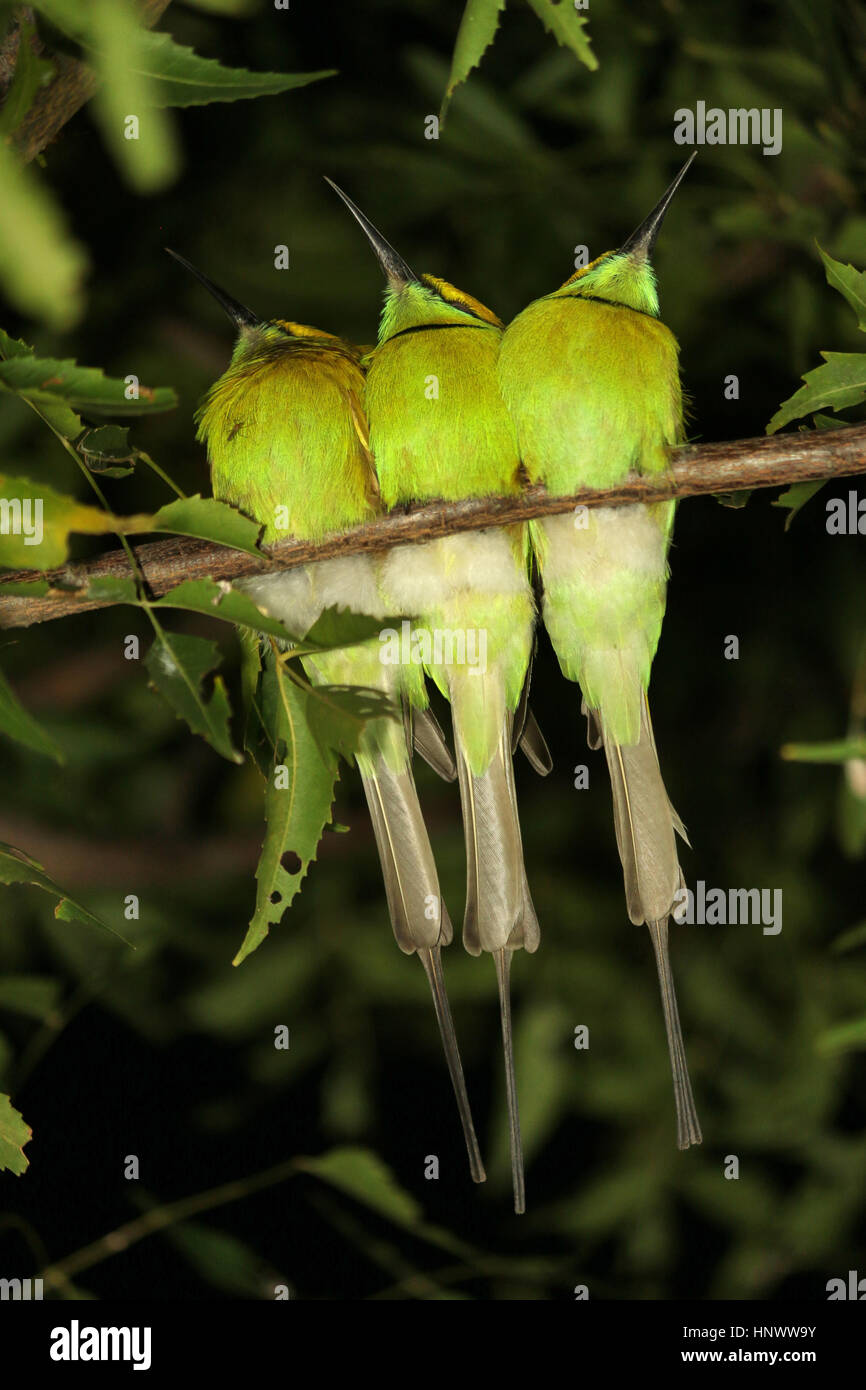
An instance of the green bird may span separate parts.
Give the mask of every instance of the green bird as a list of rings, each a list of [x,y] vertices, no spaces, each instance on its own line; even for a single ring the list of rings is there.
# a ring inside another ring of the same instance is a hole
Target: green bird
[[[529,576],[529,545],[525,526],[455,535],[418,546],[393,548],[382,565],[382,586],[389,604],[422,624],[416,635],[428,673],[451,704],[467,858],[467,888],[463,941],[469,953],[491,952],[497,972],[504,1053],[515,1211],[525,1210],[525,1190],[513,1054],[509,982],[512,953],[522,947],[533,953],[539,944],[539,927],[526,879],[512,765],[513,744],[529,732],[525,703],[534,637],[535,607]],[[497,385],[496,363],[503,325],[491,310],[441,278],[415,274],[347,195],[331,184],[359,223],[376,254],[387,283],[377,346],[368,357],[366,402],[371,444],[383,502],[389,508],[414,501],[466,498],[517,492],[521,486],[515,432]],[[453,649],[455,635],[484,648],[485,663],[449,660],[448,636]],[[529,754],[539,771],[545,770],[546,751],[530,741]]]
[[[674,502],[593,508],[529,524],[544,589],[543,619],[565,676],[581,685],[590,747],[604,746],[612,786],[615,828],[630,919],[649,926],[659,975],[676,1101],[679,1148],[702,1141],[689,1078],[668,952],[668,918],[683,881],[673,832],[686,833],[667,796],[660,771],[647,700],[651,666],[663,622]],[[499,357],[499,382],[516,428],[521,458],[531,483],[543,483],[552,494],[568,495],[584,487],[611,488],[632,472],[656,477],[669,469],[668,450],[685,439],[677,341],[660,319],[656,282],[650,256],[665,213],[693,158],[692,154],[652,212],[619,249],[602,254],[553,293],[530,304],[505,330]]]
[[[289,321],[259,319],[175,252],[170,252],[220,303],[236,327],[237,337],[229,368],[208,391],[197,412],[198,439],[206,444],[214,493],[264,525],[264,542],[288,535],[313,541],[371,519],[381,507],[368,443],[360,349],[326,332]],[[381,661],[382,644],[375,638],[355,646],[302,659],[311,683],[372,688],[384,693],[404,713],[404,719],[376,718],[365,724],[356,757],[374,829],[393,930],[401,951],[418,954],[428,979],[475,1182],[485,1179],[442,971],[441,949],[453,936],[417,794],[411,763],[412,742],[449,781],[455,777],[453,760],[427,704],[423,673],[418,666],[390,666]],[[306,633],[324,610],[335,605],[379,618],[387,615],[374,558],[357,554],[236,582],[261,608],[299,634]]]

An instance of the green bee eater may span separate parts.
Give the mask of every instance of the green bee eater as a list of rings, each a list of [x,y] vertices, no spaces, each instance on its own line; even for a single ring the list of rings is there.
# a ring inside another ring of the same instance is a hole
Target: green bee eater
[[[689,1079],[668,953],[668,919],[682,879],[673,832],[687,837],[669,801],[660,772],[647,700],[650,671],[663,620],[674,502],[592,508],[530,524],[544,590],[543,617],[564,674],[581,685],[591,747],[604,746],[612,786],[615,828],[631,921],[649,926],[659,975],[676,1098],[679,1148],[702,1141]],[[649,216],[618,250],[604,253],[551,294],[530,304],[505,330],[499,358],[499,381],[517,431],[521,458],[530,480],[561,496],[585,487],[610,488],[632,472],[657,476],[668,470],[668,448],[684,440],[683,409],[676,338],[661,321],[651,254],[662,220],[694,154]]]
[[[360,348],[318,329],[283,320],[264,321],[226,294],[185,259],[171,252],[218,300],[236,327],[237,339],[229,368],[209,390],[197,411],[198,439],[206,444],[215,496],[232,504],[264,525],[263,540],[270,543],[287,534],[312,541],[372,519],[380,505],[368,442]],[[440,951],[454,936],[419,803],[411,765],[412,739],[440,774],[454,780],[453,761],[427,705],[423,673],[419,666],[389,666],[380,661],[381,643],[374,638],[352,647],[302,658],[311,683],[373,688],[385,693],[404,714],[404,719],[376,718],[365,724],[356,757],[374,828],[394,934],[401,951],[417,954],[428,977],[475,1182],[485,1179],[443,976]],[[374,557],[357,555],[237,581],[259,606],[299,635],[306,633],[325,609],[336,606],[377,617],[387,616]]]
[[[515,1210],[525,1210],[524,1179],[513,1055],[509,984],[513,951],[538,949],[539,927],[526,880],[511,755],[520,728],[534,637],[535,607],[529,576],[528,534],[523,526],[457,535],[389,552],[382,568],[382,588],[391,606],[414,616],[424,625],[431,649],[426,669],[451,704],[467,857],[467,889],[463,941],[469,953],[491,952],[496,966],[504,1051]],[[455,499],[516,492],[520,489],[519,460],[514,429],[498,389],[495,368],[503,324],[488,308],[441,278],[415,274],[350,199],[332,184],[364,230],[387,280],[378,344],[368,359],[366,401],[371,443],[382,499],[387,507],[431,499]],[[485,646],[485,666],[449,661],[444,643],[437,652],[436,637],[456,633]]]

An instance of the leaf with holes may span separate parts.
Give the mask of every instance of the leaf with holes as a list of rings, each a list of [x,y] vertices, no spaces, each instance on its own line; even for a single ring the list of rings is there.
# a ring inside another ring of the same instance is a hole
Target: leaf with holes
[[[310,863],[314,861],[325,826],[330,822],[338,764],[335,754],[324,752],[310,730],[310,693],[298,687],[272,651],[266,660],[262,683],[262,715],[275,750],[265,795],[266,834],[256,874],[257,888],[255,910],[234,964],[239,965],[267,936],[271,926],[278,924],[300,888]]]

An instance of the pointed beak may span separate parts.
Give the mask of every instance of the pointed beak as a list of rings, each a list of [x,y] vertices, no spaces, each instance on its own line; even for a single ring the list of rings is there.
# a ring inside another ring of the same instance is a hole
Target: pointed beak
[[[407,284],[418,281],[418,277],[350,198],[329,177],[324,179],[344,202],[361,227],[368,239],[386,277],[390,288],[394,290],[402,289]]]
[[[166,246],[165,251],[196,278],[205,287],[221,306],[238,329],[257,326],[263,321],[250,310],[229,295],[180,254]]]
[[[669,206],[679,186],[696,156],[698,151],[694,151],[669,186],[656,206],[649,215],[630,236],[620,249],[620,254],[630,255],[636,260],[645,260],[650,257],[659,231]]]

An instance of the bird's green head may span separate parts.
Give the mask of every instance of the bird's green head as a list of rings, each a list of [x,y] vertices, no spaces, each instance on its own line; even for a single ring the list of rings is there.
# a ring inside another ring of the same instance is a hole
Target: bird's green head
[[[652,251],[664,217],[682,180],[695,157],[694,152],[678,173],[653,210],[619,249],[605,252],[588,265],[580,269],[552,294],[550,298],[566,298],[577,297],[600,300],[625,306],[656,317],[659,311],[656,279],[651,260]]]
[[[481,325],[498,330],[503,328],[501,320],[488,308],[473,297],[443,279],[426,274],[417,275],[350,198],[328,178],[329,184],[345,203],[363,230],[379,262],[387,281],[385,299],[379,334],[379,344],[383,343],[397,334],[424,327]]]

